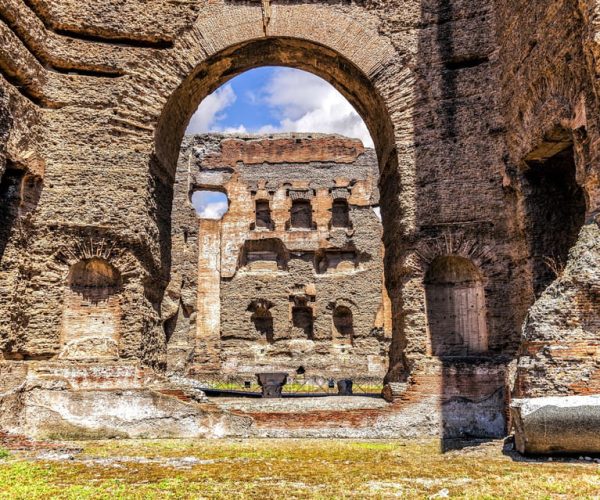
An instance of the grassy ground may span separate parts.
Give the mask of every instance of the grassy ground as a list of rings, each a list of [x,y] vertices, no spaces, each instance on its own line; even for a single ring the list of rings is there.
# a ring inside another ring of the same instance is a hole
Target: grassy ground
[[[511,453],[503,453],[502,442],[493,442],[442,453],[438,442],[428,441],[260,440],[162,440],[158,441],[116,440],[65,444],[82,451],[40,450],[12,451],[0,460],[0,499],[64,498],[69,499],[214,498],[255,498],[263,500],[277,498],[442,498],[600,498],[600,466],[594,462],[544,461],[517,461]]]

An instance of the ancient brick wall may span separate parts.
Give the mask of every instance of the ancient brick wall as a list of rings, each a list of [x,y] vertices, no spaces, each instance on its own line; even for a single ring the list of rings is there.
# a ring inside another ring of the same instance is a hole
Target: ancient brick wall
[[[582,394],[597,392],[600,366],[597,347],[600,337],[597,289],[600,282],[597,259],[600,235],[594,216],[598,209],[598,133],[597,68],[598,47],[594,38],[598,32],[596,2],[555,0],[550,2],[496,2],[500,65],[502,69],[500,102],[506,131],[505,185],[516,197],[514,217],[518,228],[525,236],[523,254],[528,261],[526,286],[529,304],[534,304],[527,318],[517,371],[515,395],[521,397],[530,396]]]
[[[196,298],[178,293],[171,276],[171,211],[177,161],[185,126],[201,100],[231,77],[255,66],[283,64],[314,72],[332,82],[363,116],[374,140],[379,168],[384,232],[386,285],[391,299],[393,334],[388,379],[418,382],[421,375],[430,376],[431,339],[426,304],[426,275],[435,258],[453,256],[468,259],[478,268],[485,299],[488,357],[510,360],[520,347],[522,323],[535,300],[535,260],[532,234],[540,234],[538,212],[527,193],[553,192],[525,174],[570,147],[574,156],[566,174],[583,193],[573,214],[572,233],[562,241],[578,240],[570,256],[558,248],[567,268],[542,294],[528,317],[520,367],[521,394],[572,393],[577,363],[583,364],[590,381],[596,380],[597,311],[598,183],[597,152],[598,8],[591,0],[514,1],[502,0],[372,0],[359,3],[198,1],[187,2],[6,0],[0,7],[0,170],[3,184],[0,219],[14,221],[0,229],[0,342],[4,357],[15,359],[56,358],[63,350],[61,331],[70,266],[99,254],[119,271],[124,279],[119,294],[119,355],[160,368],[166,367],[168,318],[175,307],[189,323],[198,319],[177,304],[191,304]],[[37,195],[16,187],[20,178],[36,177]],[[559,339],[570,346],[563,359],[553,350]],[[227,257],[222,264],[231,272],[238,263]],[[435,378],[444,379],[444,371],[436,368]]]
[[[172,368],[197,373],[251,377],[259,371],[288,371],[292,377],[299,369],[305,378],[369,378],[380,384],[387,371],[389,345],[391,333],[389,302],[384,302],[382,228],[373,208],[380,201],[377,190],[378,168],[374,151],[364,149],[360,141],[337,136],[297,134],[253,137],[193,136],[184,139],[176,176],[173,209],[173,264],[171,268],[174,284],[169,288],[183,298],[198,294],[197,307],[188,301],[171,310],[174,335],[169,331],[168,362]],[[189,199],[192,193],[202,189],[223,190],[229,197],[229,209],[222,220],[198,220]],[[305,203],[310,224],[294,224],[293,213],[296,201]],[[348,210],[347,220],[333,219],[333,200],[343,200]],[[258,224],[257,202],[269,211],[267,225]]]

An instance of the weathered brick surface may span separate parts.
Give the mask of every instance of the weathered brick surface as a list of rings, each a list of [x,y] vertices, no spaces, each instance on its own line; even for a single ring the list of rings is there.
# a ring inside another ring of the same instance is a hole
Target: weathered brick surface
[[[231,138],[222,140],[219,152],[205,157],[202,162],[207,166],[215,167],[226,166],[235,167],[238,161],[247,165],[267,163],[271,164],[288,163],[288,164],[318,162],[352,163],[365,151],[361,141],[333,136],[309,137],[270,137],[241,139]]]
[[[328,377],[370,379],[374,385],[381,384],[387,370],[388,350],[391,335],[389,302],[384,302],[382,228],[373,209],[379,202],[377,187],[377,164],[374,151],[365,149],[359,141],[333,135],[278,134],[270,136],[232,138],[215,135],[188,136],[184,139],[176,176],[173,209],[173,260],[169,300],[180,303],[168,312],[175,324],[168,346],[168,361],[173,369],[212,374],[219,377],[236,376],[254,380],[254,374],[263,371],[284,371],[290,373],[290,383],[299,368],[303,368],[302,381],[322,380]],[[190,193],[200,189],[220,190],[228,194],[229,208],[222,220],[198,220],[190,201]],[[308,198],[313,226],[305,230],[289,227],[293,196]],[[310,336],[293,326],[294,296],[304,300],[314,324]],[[332,227],[332,204],[335,196],[344,196],[348,204],[348,227]],[[254,303],[266,303],[273,328],[269,335],[258,330],[252,320]],[[333,313],[340,305],[352,313],[352,334],[345,338],[334,328]],[[271,227],[256,227],[256,200],[269,200]],[[278,251],[277,260],[248,261],[254,248],[274,254]],[[346,252],[343,261],[337,262],[339,252]],[[197,293],[197,309],[190,297]],[[329,258],[329,267],[319,262]],[[223,164],[232,165],[223,173]]]
[[[119,355],[159,368],[166,367],[166,340],[162,322],[170,278],[172,189],[180,145],[188,119],[206,95],[238,73],[262,65],[289,65],[317,73],[338,88],[362,115],[373,136],[379,164],[385,251],[385,278],[391,301],[393,326],[388,380],[404,380],[425,374],[431,351],[426,310],[424,278],[433,259],[450,254],[470,259],[480,270],[486,303],[489,355],[515,357],[521,343],[522,324],[526,320],[516,386],[522,395],[565,394],[584,390],[575,366],[583,367],[593,390],[598,357],[586,350],[598,341],[598,226],[593,218],[599,207],[598,145],[599,11],[595,1],[455,0],[373,0],[355,3],[307,2],[167,1],[33,0],[9,0],[0,5],[0,173],[2,180],[0,207],[0,235],[0,346],[6,358],[27,360],[56,357],[61,351],[61,328],[69,267],[97,251],[122,273]],[[576,184],[583,192],[585,220],[563,273],[537,300],[534,294],[533,226],[527,172],[556,145],[554,131],[564,129],[573,148]],[[40,178],[38,193],[25,212],[12,184],[21,171]],[[583,346],[581,354],[548,355],[559,344]]]

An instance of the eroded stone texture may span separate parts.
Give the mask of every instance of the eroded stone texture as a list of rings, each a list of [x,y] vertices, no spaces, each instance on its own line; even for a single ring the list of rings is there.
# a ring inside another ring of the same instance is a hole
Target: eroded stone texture
[[[508,16],[500,17],[501,61],[508,70],[503,77],[503,86],[521,97],[517,99],[506,98],[503,108],[506,119],[509,166],[507,184],[522,192],[522,202],[517,213],[524,231],[530,238],[529,244],[532,254],[531,285],[539,297],[526,322],[516,385],[516,396],[567,395],[598,391],[592,386],[599,364],[597,346],[599,337],[597,299],[593,298],[593,290],[598,287],[598,229],[592,221],[584,226],[585,218],[598,209],[598,149],[596,139],[598,128],[598,111],[595,61],[599,50],[593,36],[597,28],[592,20],[598,7],[592,2],[553,1],[549,3],[518,4],[498,2],[500,14],[510,9],[517,16],[526,9],[528,13],[518,26],[508,24]],[[554,274],[535,252],[541,248],[553,262]],[[560,160],[563,169],[562,178],[552,186],[550,182]],[[538,198],[532,188],[536,183],[546,190],[545,196]],[[513,57],[515,53],[527,54],[527,60],[522,64]],[[580,381],[575,374],[575,365],[580,365]],[[545,216],[545,220],[536,223],[536,217]],[[541,29],[542,25],[553,26],[548,30]],[[561,18],[560,26],[553,22]]]
[[[511,408],[514,420],[516,448],[520,453],[541,454],[563,454],[584,453],[597,454],[600,450],[600,436],[598,432],[600,425],[600,395],[586,396],[545,397],[526,399],[517,399],[513,401]]]
[[[172,281],[168,288],[170,309],[164,313],[167,326],[169,369],[173,370],[252,380],[256,372],[287,371],[291,379],[357,378],[374,386],[380,385],[387,371],[389,342],[391,337],[389,301],[384,301],[382,227],[372,207],[378,206],[377,165],[374,150],[365,150],[360,141],[337,136],[296,134],[265,137],[191,136],[184,139],[176,176],[173,210],[173,250]],[[229,209],[222,220],[199,220],[190,202],[190,194],[200,189],[222,190],[230,197]],[[344,203],[344,214],[334,217],[333,202]]]
[[[76,363],[64,362],[0,363],[0,372],[4,382],[0,387],[0,424],[4,430],[43,438],[54,437],[77,439],[95,438],[219,437],[228,435],[239,436],[246,434],[252,423],[251,419],[236,416],[207,402],[201,392],[193,390],[189,384],[178,381],[177,386],[135,362],[109,363],[104,362]]]
[[[115,336],[94,333],[86,357],[105,353],[161,370],[167,368],[166,318],[206,321],[192,313],[196,295],[172,280],[171,211],[178,155],[186,124],[203,97],[238,73],[262,65],[288,65],[311,71],[327,79],[345,95],[363,117],[372,134],[379,166],[386,281],[392,313],[392,334],[387,380],[394,383],[393,398],[405,398],[392,417],[375,417],[385,432],[439,432],[443,418],[456,422],[456,398],[451,416],[442,409],[459,388],[466,394],[466,404],[492,400],[505,385],[506,364],[520,352],[515,391],[523,397],[597,392],[598,350],[598,228],[592,217],[599,211],[598,145],[599,8],[595,1],[545,0],[372,0],[364,2],[287,2],[190,1],[6,0],[0,7],[0,343],[3,357],[14,363],[56,358],[64,352],[63,320],[70,303],[68,277],[72,266],[99,256],[121,273]],[[476,267],[485,302],[487,346],[477,369],[460,374],[461,362],[433,349],[429,326],[426,275],[438,258],[466,258]],[[551,194],[556,187],[569,212],[568,232],[548,239],[541,213],[549,216],[551,231],[561,231]],[[219,349],[213,337],[194,353],[206,367]],[[546,165],[565,164],[564,183],[547,184]],[[255,303],[255,320],[268,332],[268,302]],[[298,419],[298,425],[320,425],[322,415]],[[543,265],[548,258],[559,278],[555,280]],[[485,381],[483,395],[475,385],[480,375]],[[575,381],[577,364],[583,366],[584,376]],[[497,421],[491,417],[489,430],[497,433]],[[521,347],[521,327],[533,302],[525,327]],[[269,251],[256,245],[248,253]]]

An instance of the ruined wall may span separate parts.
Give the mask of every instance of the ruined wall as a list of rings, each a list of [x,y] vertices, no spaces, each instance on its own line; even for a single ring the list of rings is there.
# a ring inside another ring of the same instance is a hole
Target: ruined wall
[[[598,209],[598,128],[597,69],[598,46],[596,42],[598,9],[594,2],[558,0],[547,2],[506,2],[498,0],[496,5],[502,92],[500,102],[506,131],[505,185],[515,196],[515,218],[518,222],[518,230],[525,236],[529,295],[532,307],[525,323],[514,394],[518,397],[529,397],[593,393],[598,391],[600,375],[598,346],[600,318],[598,307],[598,256],[600,233],[594,216]]]
[[[365,150],[359,141],[336,136],[296,134],[270,136],[231,137],[214,135],[185,137],[176,176],[173,210],[173,283],[168,290],[177,290],[181,307],[171,310],[173,324],[168,323],[169,364],[174,370],[182,367],[197,374],[213,373],[223,376],[251,376],[260,371],[286,371],[293,375],[299,370],[307,378],[369,378],[380,383],[387,371],[390,330],[389,303],[384,304],[382,227],[372,207],[378,204],[376,155],[373,150]],[[230,200],[229,209],[221,221],[198,220],[190,201],[191,194],[198,189],[224,190]],[[297,200],[307,203],[309,223],[305,227],[291,218]],[[333,219],[333,200],[343,200],[348,209],[348,218]],[[256,211],[258,202],[268,213],[261,220]],[[187,299],[198,293],[198,308]]]
[[[179,305],[194,302],[171,281],[171,210],[177,160],[186,123],[203,98],[234,75],[262,64],[284,64],[311,71],[327,79],[347,97],[364,119],[373,137],[379,165],[385,251],[385,273],[393,314],[393,333],[388,380],[428,386],[438,399],[455,391],[454,370],[432,355],[426,296],[426,275],[435,258],[453,256],[468,259],[478,268],[485,297],[488,350],[482,356],[504,365],[518,352],[525,315],[535,299],[532,235],[536,211],[527,208],[528,185],[527,170],[565,149],[573,147],[577,185],[584,191],[586,223],[562,276],[538,299],[525,328],[526,343],[520,365],[522,393],[573,392],[572,382],[556,383],[565,372],[575,376],[577,363],[583,363],[594,381],[597,359],[590,349],[597,340],[597,282],[596,263],[598,228],[592,218],[598,206],[597,150],[598,8],[591,0],[514,1],[502,0],[371,0],[363,2],[253,2],[192,0],[188,2],[7,0],[0,7],[0,111],[1,135],[12,176],[3,175],[2,220],[16,220],[0,235],[0,339],[4,358],[57,357],[62,351],[61,330],[70,267],[99,254],[121,273],[119,356],[135,358],[158,368],[166,366],[168,328],[163,323],[174,308],[190,323],[198,319]],[[574,356],[559,357],[552,348],[559,337],[567,343]],[[35,176],[38,196],[22,195],[27,174]],[[455,414],[457,408],[442,404],[441,414]],[[486,380],[502,380],[488,373]]]

